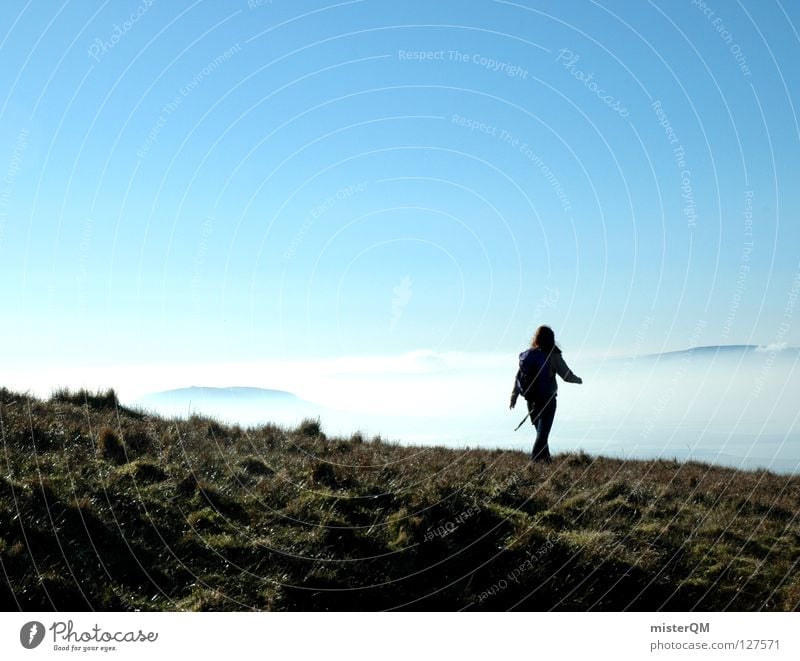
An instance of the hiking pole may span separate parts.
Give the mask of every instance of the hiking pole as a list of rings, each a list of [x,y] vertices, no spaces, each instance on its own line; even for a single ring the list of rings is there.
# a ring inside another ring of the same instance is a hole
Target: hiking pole
[[[516,432],[527,420],[530,415],[530,410],[514,430]]]
[[[514,430],[516,432],[526,421],[530,415],[530,409],[527,414],[517,426]],[[545,407],[542,407],[537,414],[537,415],[532,421],[533,424],[535,424],[536,420],[540,417],[543,412]],[[551,397],[545,406],[550,403]]]
[[[517,431],[526,421],[530,415],[530,410],[514,430],[515,431]],[[543,412],[544,408],[543,408],[537,413],[536,418],[532,419],[532,424],[535,424],[536,420],[540,417]]]

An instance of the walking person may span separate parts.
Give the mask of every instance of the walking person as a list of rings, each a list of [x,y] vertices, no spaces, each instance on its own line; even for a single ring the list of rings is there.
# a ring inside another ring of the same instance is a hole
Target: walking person
[[[583,380],[571,371],[564,360],[560,349],[556,344],[553,330],[549,326],[543,325],[538,327],[532,339],[531,347],[519,355],[519,366],[510,400],[510,409],[514,408],[520,394],[526,399],[530,418],[536,430],[536,437],[531,456],[533,462],[552,462],[548,442],[556,410],[557,384],[555,376],[559,375],[565,382],[581,384]]]

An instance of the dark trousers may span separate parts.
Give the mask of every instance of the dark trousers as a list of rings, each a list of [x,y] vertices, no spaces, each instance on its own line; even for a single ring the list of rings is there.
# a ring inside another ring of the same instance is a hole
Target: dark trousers
[[[536,437],[531,456],[534,461],[550,460],[550,453],[548,443],[549,434],[552,427],[556,409],[556,395],[554,394],[548,399],[542,402],[536,402],[528,401],[528,408],[532,422],[536,430]]]

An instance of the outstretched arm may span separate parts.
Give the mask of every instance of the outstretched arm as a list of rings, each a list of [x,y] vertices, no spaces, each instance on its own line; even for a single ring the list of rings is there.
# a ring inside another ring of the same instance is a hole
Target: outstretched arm
[[[566,382],[580,384],[582,384],[582,379],[573,373],[564,360],[560,353],[554,352],[554,355],[550,358],[557,374]]]

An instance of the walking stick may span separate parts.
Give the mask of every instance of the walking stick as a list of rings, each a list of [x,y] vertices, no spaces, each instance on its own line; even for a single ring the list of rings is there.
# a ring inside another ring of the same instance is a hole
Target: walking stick
[[[516,432],[526,421],[530,415],[530,410],[514,430]],[[544,407],[541,408],[537,414],[535,418],[532,419],[532,424],[536,424],[535,423],[541,415],[543,413]]]
[[[516,432],[527,420],[530,415],[530,410],[514,430]]]
[[[548,399],[547,404],[540,409],[536,417],[532,421],[533,424],[535,424],[536,420],[540,417],[543,412],[545,408],[552,398]],[[530,415],[530,409],[527,414],[517,426],[514,430],[516,432],[526,421]]]

